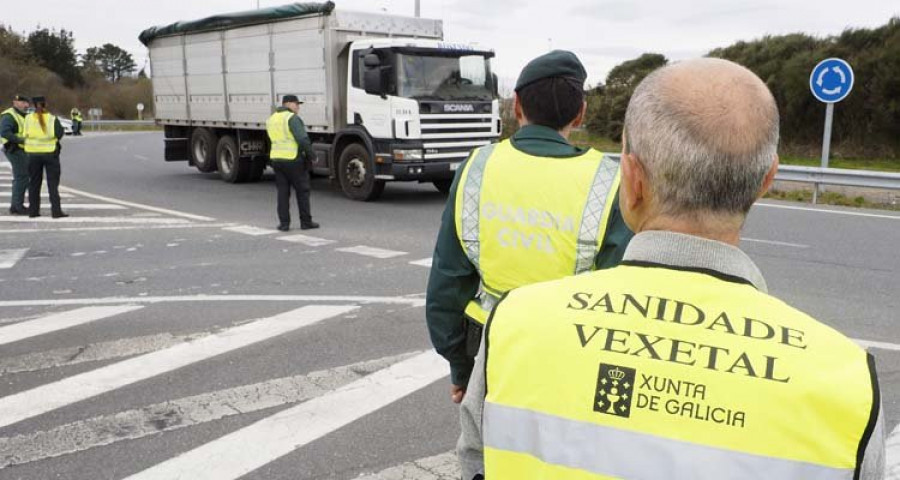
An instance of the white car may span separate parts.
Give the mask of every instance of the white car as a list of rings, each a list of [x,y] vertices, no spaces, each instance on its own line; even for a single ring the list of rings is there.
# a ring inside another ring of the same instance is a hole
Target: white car
[[[72,135],[73,133],[72,124],[72,120],[61,117],[57,117],[59,120],[64,130],[64,134],[67,135]]]

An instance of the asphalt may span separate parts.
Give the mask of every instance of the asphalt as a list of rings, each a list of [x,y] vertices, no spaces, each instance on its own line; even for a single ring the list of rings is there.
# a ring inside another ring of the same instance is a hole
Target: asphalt
[[[159,433],[87,447],[71,447],[76,452],[4,467],[4,443],[17,436],[51,431],[60,426],[193,396],[413,352],[430,349],[421,306],[429,268],[411,262],[430,258],[446,197],[429,184],[390,184],[379,202],[363,203],[347,200],[322,177],[313,180],[312,209],[321,230],[288,233],[316,237],[303,243],[281,240],[276,232],[239,233],[231,227],[275,228],[274,184],[270,171],[260,183],[231,185],[180,162],[164,163],[162,135],[156,132],[66,138],[62,160],[62,185],[74,189],[63,204],[103,204],[123,207],[115,210],[69,210],[71,223],[0,221],[0,249],[24,252],[11,268],[0,269],[0,328],[25,324],[43,316],[86,307],[101,299],[111,305],[138,305],[142,308],[0,346],[0,401],[73,376],[116,365],[140,353],[161,351],[144,340],[152,335],[212,336],[299,308],[320,305],[355,306],[355,310],[142,380],[9,423],[0,410],[0,479],[74,479],[125,478],[296,405],[282,404],[179,428],[176,419],[160,425]],[[897,326],[900,294],[900,215],[876,211],[818,207],[768,201],[754,208],[747,222],[742,246],[765,274],[770,292],[853,338],[898,346],[874,349],[882,385],[885,413],[890,428],[900,421],[900,330]],[[348,479],[451,451],[458,433],[457,409],[448,401],[448,382],[442,371],[433,381],[375,412],[355,417],[288,454],[256,468],[242,478],[291,479]],[[46,365],[35,371],[3,373],[8,361],[30,355],[44,355]],[[48,454],[67,451],[57,437],[38,446]],[[385,259],[354,253],[355,246],[387,250]],[[81,361],[77,356],[101,350],[100,360]],[[108,221],[78,221],[100,217]]]

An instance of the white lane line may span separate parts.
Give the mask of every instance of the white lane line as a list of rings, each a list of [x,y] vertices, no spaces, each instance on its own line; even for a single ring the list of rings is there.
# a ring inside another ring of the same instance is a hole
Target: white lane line
[[[90,204],[88,203],[82,204],[65,203],[63,206],[65,210],[124,210],[128,208],[120,205],[110,204]],[[28,202],[26,202],[25,204],[27,209]]]
[[[321,306],[308,306],[226,330],[198,340],[140,356],[87,372],[0,399],[0,428],[4,427],[107,392],[144,380],[293,331],[354,310],[357,306],[343,306],[325,305]]]
[[[236,479],[297,449],[433,383],[446,375],[446,364],[435,352],[429,351],[393,365],[340,388],[334,391],[278,413],[127,478],[149,480],[169,479],[214,480]]]
[[[799,244],[777,241],[757,239],[742,237],[740,241],[755,243],[769,244],[772,245],[789,247],[802,249],[809,248],[809,245]]]
[[[149,158],[145,156],[141,155],[134,154],[136,155],[133,156],[137,159],[142,160],[149,160]]]
[[[20,300],[0,301],[0,307],[57,306],[85,305],[144,304],[191,302],[225,302],[229,301],[248,302],[256,301],[263,302],[343,302],[363,304],[396,304],[417,307],[424,306],[425,300],[419,296],[395,297],[361,296],[296,295],[206,295],[183,296],[110,297],[100,298]]]
[[[125,226],[107,226],[85,227],[52,228],[6,229],[0,229],[0,234],[31,233],[62,232],[81,232],[104,231],[152,230],[163,229],[190,229],[221,228],[230,224],[225,223],[217,224],[182,223],[184,224],[166,225]]]
[[[168,431],[194,426],[232,416],[304,401],[314,398],[410,357],[406,354],[378,359],[305,374],[265,381],[168,401],[63,425],[47,431],[42,431],[0,439],[0,468],[42,460],[127,440],[136,439]]]
[[[858,339],[851,339],[859,345],[865,348],[874,348],[878,349],[896,351],[900,351],[900,344],[891,343]]]
[[[186,213],[174,210],[161,208],[133,202],[125,201],[109,197],[98,195],[67,187],[60,187],[60,189],[82,196],[93,199],[145,210],[184,218],[192,220],[203,221],[211,221],[215,220],[214,218]]]
[[[131,305],[127,306],[117,306],[87,307],[65,312],[53,314],[34,320],[20,323],[0,328],[0,345],[7,344],[29,338],[65,329],[143,308],[142,306]]]
[[[8,249],[0,250],[0,269],[9,269],[16,265],[24,256],[29,251],[28,247],[23,249]]]
[[[423,259],[409,262],[409,264],[419,266],[430,268],[432,265],[432,259],[431,257]]]
[[[873,214],[871,213],[834,210],[806,207],[802,207],[786,205],[780,205],[765,203],[756,203],[755,206],[780,209],[804,211],[819,213],[843,215],[877,218],[883,218],[887,219],[900,220],[900,215]]]
[[[276,230],[268,229],[261,228],[247,225],[238,225],[240,226],[229,227],[223,228],[223,230],[254,236],[268,235],[273,234],[277,232]]]
[[[382,259],[387,259],[396,257],[406,255],[406,252],[402,252],[383,249],[373,247],[363,246],[359,246],[336,249],[337,251],[362,255]]]
[[[26,216],[0,216],[0,222],[25,223],[33,222],[46,223],[113,223],[154,225],[165,224],[188,224],[188,220],[177,218],[155,218],[114,216],[106,217],[82,217],[74,216],[66,218],[59,218],[55,219],[48,216],[43,216],[35,218],[30,218]],[[65,210],[66,206],[64,202],[61,207]]]
[[[0,375],[39,371],[54,368],[65,367],[90,362],[108,360],[144,354],[210,335],[213,332],[200,332],[188,335],[174,335],[167,333],[128,338],[92,344],[54,349],[47,351],[30,353],[12,357],[0,358]]]
[[[374,474],[360,476],[353,480],[457,480],[462,477],[458,459],[454,452],[448,452],[442,454],[405,463],[386,469]]]
[[[303,244],[312,247],[317,247],[335,243],[335,241],[326,239],[299,234],[277,237],[278,240]]]
[[[5,198],[9,198],[13,194],[9,191],[0,191],[0,197]],[[73,194],[61,192],[59,192],[60,198],[74,198]],[[49,198],[49,193],[44,190],[41,194],[41,199]],[[25,197],[27,201],[28,196],[26,192]]]

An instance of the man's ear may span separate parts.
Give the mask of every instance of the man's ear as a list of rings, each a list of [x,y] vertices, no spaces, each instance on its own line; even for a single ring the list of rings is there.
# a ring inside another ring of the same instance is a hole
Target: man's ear
[[[769,190],[774,183],[778,168],[779,164],[779,158],[776,153],[771,167],[765,176],[759,192],[758,194],[758,198],[762,198]]]
[[[646,174],[642,165],[635,154],[627,153],[623,153],[621,157],[621,172],[620,201],[626,204],[629,210],[635,210],[645,199],[644,190],[646,187]]]
[[[584,122],[586,114],[587,107],[587,103],[585,100],[578,114],[574,120],[568,126],[572,128],[577,128],[582,126]]]
[[[515,116],[519,126],[523,126],[526,122],[524,113],[520,102],[517,93],[515,93],[513,99],[513,103]]]

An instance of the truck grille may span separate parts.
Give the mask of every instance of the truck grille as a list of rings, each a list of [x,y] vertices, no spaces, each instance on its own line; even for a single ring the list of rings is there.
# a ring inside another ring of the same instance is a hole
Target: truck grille
[[[492,139],[498,137],[490,114],[422,114],[420,118],[423,144],[425,152],[424,157],[426,161],[461,161],[467,158],[472,149],[485,145],[490,144]]]

